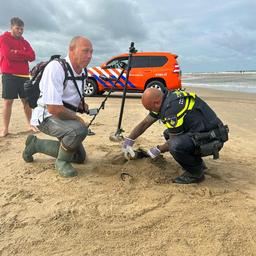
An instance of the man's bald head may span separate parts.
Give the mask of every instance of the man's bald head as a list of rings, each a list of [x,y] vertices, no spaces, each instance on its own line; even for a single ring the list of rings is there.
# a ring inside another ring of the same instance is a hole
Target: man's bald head
[[[70,42],[69,47],[69,49],[73,50],[71,49],[73,49],[77,47],[82,44],[86,44],[91,45],[91,41],[87,38],[83,36],[75,36],[75,38],[74,36]]]
[[[72,65],[76,73],[80,74],[83,68],[84,68],[88,65],[91,60],[93,51],[93,47],[91,42],[88,38],[81,36],[75,36],[71,41],[69,45],[69,57]]]
[[[147,88],[144,92],[141,100],[143,105],[147,110],[157,112],[159,111],[163,100],[163,96],[164,96],[163,92],[155,88]]]

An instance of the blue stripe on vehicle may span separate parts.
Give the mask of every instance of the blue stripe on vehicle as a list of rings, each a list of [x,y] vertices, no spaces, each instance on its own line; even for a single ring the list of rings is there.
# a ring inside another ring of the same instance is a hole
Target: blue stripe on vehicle
[[[124,83],[119,80],[119,81],[116,82],[121,85],[123,88],[125,86],[125,82]],[[135,88],[135,87],[132,83],[128,81],[127,85],[128,84],[129,84],[133,85],[131,87]],[[125,81],[126,77],[125,79],[125,76],[122,75],[121,78]],[[116,79],[118,78],[112,75],[111,77]]]
[[[116,82],[114,82],[110,80],[108,81],[113,87],[117,87],[115,83]],[[110,76],[110,78],[116,78],[114,76]]]
[[[115,82],[119,84],[123,87],[124,87],[124,84],[119,80]],[[113,75],[111,75],[110,78],[116,79],[119,78]]]
[[[97,81],[103,85],[103,86],[108,88],[109,87],[104,81],[94,74],[93,75],[93,76]]]
[[[121,85],[123,88],[124,86],[124,85],[120,80],[116,82]]]
[[[117,87],[115,83],[114,82],[110,80],[109,82],[113,87]]]
[[[130,87],[135,88],[136,88],[136,86],[128,80],[127,83]],[[126,77],[122,75],[121,78],[124,79],[125,82]]]
[[[113,81],[110,80],[107,82],[111,84],[111,86],[116,87],[117,87]]]
[[[94,74],[92,76],[100,83],[106,88],[110,88],[109,87],[105,82],[106,81],[104,81]],[[128,80],[127,83],[127,85],[131,86],[130,87],[135,89],[136,87],[135,85]],[[117,87],[115,83],[116,82],[114,82],[110,80],[111,81],[107,81],[114,87]],[[123,88],[125,85],[125,83],[120,82],[122,81],[117,81],[117,83],[121,85]],[[125,82],[126,77],[122,75],[121,77]],[[116,78],[115,76],[111,76],[111,77]]]

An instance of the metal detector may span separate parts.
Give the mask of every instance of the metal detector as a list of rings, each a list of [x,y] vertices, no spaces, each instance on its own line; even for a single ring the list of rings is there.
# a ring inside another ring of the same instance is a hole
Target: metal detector
[[[131,42],[129,49],[128,64],[127,62],[126,71],[127,71],[126,76],[124,88],[123,92],[121,105],[119,117],[118,126],[116,131],[114,135],[110,135],[109,139],[112,141],[117,142],[123,140],[123,135],[121,134],[125,131],[121,128],[123,114],[125,101],[126,97],[127,88],[128,78],[129,80],[129,75],[131,68],[132,58],[132,54],[137,52],[137,51],[134,46],[134,42]]]

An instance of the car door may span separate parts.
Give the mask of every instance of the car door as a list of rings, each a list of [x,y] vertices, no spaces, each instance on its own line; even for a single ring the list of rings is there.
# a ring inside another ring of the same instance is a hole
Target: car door
[[[118,89],[122,90],[123,89],[125,85],[126,75],[126,69],[128,61],[128,57],[120,57],[113,59],[110,61],[104,66],[102,66],[102,72],[106,77],[110,79],[108,82],[108,86],[114,87],[114,89]],[[120,78],[119,79],[119,80],[116,79]]]

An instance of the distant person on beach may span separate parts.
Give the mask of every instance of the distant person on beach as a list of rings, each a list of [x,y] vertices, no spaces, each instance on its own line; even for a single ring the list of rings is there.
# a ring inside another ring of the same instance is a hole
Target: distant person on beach
[[[198,183],[204,180],[204,172],[206,168],[205,164],[202,158],[203,156],[214,155],[214,158],[218,158],[218,152],[223,146],[224,142],[228,140],[228,128],[221,121],[207,104],[194,93],[190,93],[183,90],[168,91],[164,93],[156,88],[149,88],[144,91],[142,98],[142,103],[145,108],[150,111],[146,118],[142,121],[133,129],[128,137],[124,141],[122,149],[126,158],[131,159],[136,158],[136,153],[133,149],[133,145],[138,137],[142,134],[154,123],[159,119],[167,128],[164,132],[165,143],[154,147],[148,150],[147,153],[153,159],[157,157],[162,153],[169,151],[173,157],[183,170],[183,174],[175,178],[172,182],[181,184]]]
[[[3,109],[3,128],[0,132],[0,138],[8,135],[9,130],[9,126],[14,99],[20,98],[23,105],[25,114],[28,123],[29,125],[32,110],[27,103],[25,99],[24,88],[24,82],[28,79],[29,75],[29,67],[28,62],[31,62],[35,60],[35,53],[30,45],[22,36],[24,29],[24,23],[19,17],[15,17],[10,20],[11,25],[10,32],[3,33],[0,37],[0,68],[2,75],[2,87]],[[31,130],[36,131],[36,130],[33,126],[29,126]]]
[[[23,154],[23,159],[27,162],[32,162],[34,153],[42,153],[56,158],[55,166],[60,175],[64,177],[69,177],[76,176],[77,172],[70,163],[83,163],[86,157],[86,153],[82,144],[88,133],[88,129],[85,121],[73,110],[79,108],[84,110],[84,112],[88,111],[88,106],[81,97],[83,93],[85,72],[85,68],[89,63],[92,57],[93,47],[90,40],[81,36],[76,36],[70,41],[68,55],[65,59],[67,65],[69,65],[68,74],[69,77],[73,75],[74,80],[71,79],[65,80],[65,72],[62,64],[57,60],[53,60],[46,66],[41,80],[39,85],[41,93],[41,97],[37,101],[37,106],[33,111],[31,120],[31,124],[37,126],[40,131],[46,134],[57,138],[59,140],[53,140],[39,139],[33,135],[27,136],[26,145]]]

